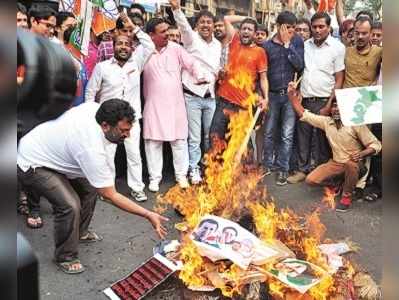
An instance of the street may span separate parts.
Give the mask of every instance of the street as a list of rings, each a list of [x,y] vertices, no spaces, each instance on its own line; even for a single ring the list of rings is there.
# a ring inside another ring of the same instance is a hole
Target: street
[[[82,262],[86,268],[86,272],[79,275],[68,275],[58,270],[52,261],[54,248],[52,214],[50,204],[45,200],[41,201],[44,226],[40,229],[33,230],[26,227],[24,217],[18,216],[18,229],[30,242],[38,257],[40,266],[40,295],[43,300],[58,299],[88,300],[95,299],[108,299],[103,293],[104,289],[128,274],[152,255],[152,249],[158,240],[149,222],[141,218],[129,214],[103,201],[98,201],[92,223],[90,227],[105,238],[102,242],[80,246],[79,255]],[[352,255],[354,261],[371,274],[377,283],[381,283],[382,273],[382,205],[380,200],[375,203],[355,202],[353,208],[350,212],[340,213],[329,211],[322,214],[321,218],[327,228],[326,237],[336,240],[348,238],[360,246],[359,252]],[[318,188],[312,188],[304,184],[290,185],[279,187],[274,184],[274,174],[265,178],[265,182],[271,194],[279,207],[290,207],[299,215],[306,213],[319,204],[322,197],[322,190]],[[169,280],[152,292],[146,299],[179,299],[178,292],[174,288],[173,280]],[[169,232],[167,239],[173,239],[178,236],[173,224],[180,219],[173,210],[169,210],[165,215],[171,219],[167,224]],[[172,175],[168,175],[161,187],[161,192],[165,192],[173,183]],[[155,202],[155,195],[148,192],[150,199],[143,205],[148,208],[152,208]],[[126,180],[118,180],[118,189],[127,194]]]

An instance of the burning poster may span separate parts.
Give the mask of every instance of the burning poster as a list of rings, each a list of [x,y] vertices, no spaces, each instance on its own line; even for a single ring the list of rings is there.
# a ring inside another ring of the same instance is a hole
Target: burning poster
[[[250,264],[261,265],[276,259],[286,258],[292,254],[281,247],[281,249],[273,245],[263,242],[250,232],[240,226],[236,223],[220,217],[210,215],[206,215],[201,220],[199,224],[191,235],[191,238],[197,247],[200,254],[207,257],[214,262],[218,260],[228,259],[243,269],[247,269]]]
[[[312,287],[322,281],[325,277],[329,276],[327,272],[315,265],[305,261],[292,258],[288,258],[281,261],[275,263],[266,271],[271,275],[287,285],[303,294]]]

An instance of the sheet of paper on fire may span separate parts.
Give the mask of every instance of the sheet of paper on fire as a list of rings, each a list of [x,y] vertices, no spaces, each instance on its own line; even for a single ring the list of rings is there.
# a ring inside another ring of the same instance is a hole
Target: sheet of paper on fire
[[[338,105],[343,125],[348,126],[354,126],[367,124],[380,123],[382,122],[382,85],[377,86],[359,87],[358,88],[340,89],[335,90]]]
[[[175,272],[179,269],[179,266],[174,263],[163,256],[159,254],[156,254],[145,262],[124,278],[115,283],[103,291],[111,300],[126,300],[130,299],[137,300],[143,299],[146,295],[163,282]]]
[[[330,275],[321,268],[315,265],[305,261],[291,258],[288,258],[281,261],[275,263],[267,270],[267,273],[276,278],[285,284],[289,287],[294,289],[298,291],[303,294],[311,288],[321,282],[325,278]]]
[[[236,223],[220,217],[207,215],[202,218],[200,222],[193,232],[190,237],[196,245],[200,255],[208,257],[213,262],[220,260],[226,259],[230,260],[244,270],[247,269],[250,264],[261,265],[274,260],[288,257],[292,255],[290,251],[285,251],[281,248],[264,242],[259,239],[253,234]]]

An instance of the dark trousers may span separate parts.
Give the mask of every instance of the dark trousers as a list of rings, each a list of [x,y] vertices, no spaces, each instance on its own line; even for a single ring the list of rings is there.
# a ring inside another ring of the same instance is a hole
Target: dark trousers
[[[373,180],[372,188],[371,190],[380,196],[382,195],[382,154],[381,152],[375,156],[371,156],[370,175],[372,176]],[[371,127],[371,131],[381,142],[382,140],[382,124],[380,123],[378,124],[372,124]]]
[[[228,130],[228,126],[230,121],[230,114],[237,112],[241,109],[238,105],[236,105],[220,97],[216,101],[216,108],[212,120],[210,130],[210,138],[211,148],[215,147],[215,140],[226,140],[225,136],[226,136]]]
[[[315,147],[314,152],[315,157],[314,158],[315,165],[316,167],[328,161],[331,157],[331,149],[325,134],[321,129],[315,128],[309,124],[305,122],[299,121],[297,125],[297,134],[298,142],[297,146],[298,152],[298,170],[305,173],[309,173],[311,169],[312,149],[312,143]],[[326,104],[328,99],[322,100],[323,99],[311,100],[305,97],[302,102],[303,107],[313,113],[319,114],[321,108],[323,108]]]
[[[55,217],[54,222],[55,256],[55,260],[59,262],[70,261],[78,257],[78,246],[80,236],[86,234],[95,209],[97,195],[97,191],[85,178],[69,179],[64,175],[46,168],[42,168],[30,169],[24,172],[18,167],[18,178],[27,188],[28,193],[32,193],[34,198],[37,195],[41,195],[47,199],[52,206]]]

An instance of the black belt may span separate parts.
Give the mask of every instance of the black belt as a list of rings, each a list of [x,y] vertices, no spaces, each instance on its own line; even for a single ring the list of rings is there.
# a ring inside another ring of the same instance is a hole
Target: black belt
[[[184,87],[183,90],[184,93],[195,97],[202,97],[196,94]],[[212,96],[210,92],[209,91],[201,98],[212,98]]]
[[[270,93],[277,94],[281,96],[287,95],[287,89],[285,88],[283,89],[282,89],[274,91],[270,90]]]
[[[325,101],[326,101],[330,98],[328,97],[304,97],[303,100],[314,101],[320,101],[318,100]]]

